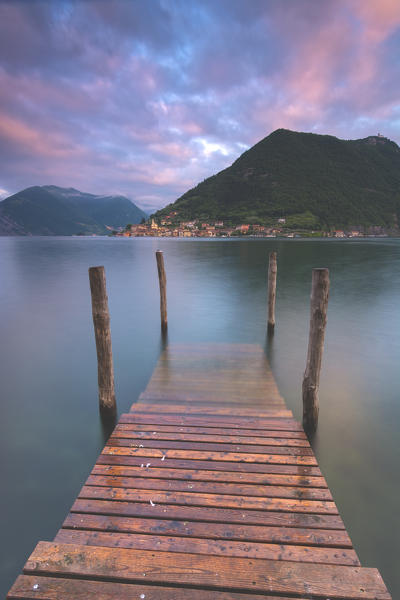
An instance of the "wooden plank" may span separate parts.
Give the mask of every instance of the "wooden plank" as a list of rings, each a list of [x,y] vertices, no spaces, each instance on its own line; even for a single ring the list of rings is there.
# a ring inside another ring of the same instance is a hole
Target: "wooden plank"
[[[205,435],[210,435],[223,438],[227,436],[232,437],[236,436],[240,437],[244,436],[247,440],[255,437],[260,439],[274,437],[293,439],[298,439],[302,440],[308,444],[308,440],[304,432],[300,430],[293,431],[275,430],[237,429],[233,427],[225,428],[218,427],[218,432],[215,427],[187,426],[165,425],[161,424],[154,426],[150,424],[136,423],[124,423],[120,422],[115,430],[127,432],[154,432],[158,434],[165,433],[173,433],[175,432],[184,434]]]
[[[221,452],[236,452],[254,454],[270,454],[297,455],[303,455],[314,456],[311,447],[303,446],[299,447],[295,446],[271,445],[252,445],[244,444],[204,442],[173,440],[165,440],[136,438],[123,438],[112,435],[107,442],[107,445],[118,447],[141,447],[165,449],[174,448],[172,449],[195,450],[207,450]]]
[[[235,452],[218,452],[194,450],[181,450],[168,448],[164,451],[160,449],[133,447],[127,447],[105,446],[102,452],[105,455],[138,456],[153,458],[160,458],[164,456],[169,458],[184,459],[218,461],[226,461],[248,463],[261,463],[301,465],[316,466],[317,462],[314,456],[298,456],[275,454],[254,454]]]
[[[285,527],[298,527],[303,528],[344,530],[344,524],[339,515],[328,515],[287,512],[239,509],[235,508],[184,506],[169,504],[157,504],[151,507],[150,503],[143,503],[132,501],[122,501],[87,499],[78,498],[71,507],[71,512],[111,515],[130,517],[156,518],[176,520],[199,521],[212,523],[239,524]]]
[[[180,426],[201,426],[219,428],[226,428],[266,430],[302,431],[301,425],[293,419],[289,418],[262,418],[239,416],[220,416],[210,415],[206,417],[201,417],[194,415],[184,415],[164,414],[160,415],[149,413],[142,413],[136,412],[121,415],[120,423],[143,424],[175,425]]]
[[[237,362],[242,365],[248,363],[252,364],[255,361],[266,362],[265,354],[261,346],[250,348],[246,348],[239,344],[198,344],[194,345],[188,344],[184,345],[175,343],[167,346],[167,347],[160,356],[159,363],[170,363],[175,360],[188,365],[192,365],[201,361],[204,366],[212,365],[216,366],[228,364],[231,362]]]
[[[118,453],[116,454],[101,454],[98,459],[96,464],[139,466],[149,464],[158,468],[166,468],[201,469],[219,471],[226,471],[246,473],[271,473],[290,474],[302,476],[321,476],[320,468],[316,466],[282,464],[262,463],[227,462],[210,460],[197,460],[191,459],[185,460],[173,459],[168,456],[163,461],[161,457],[153,457],[149,460],[144,460],[143,456],[126,456]]]
[[[168,386],[168,394],[169,395],[160,397],[160,393],[152,393],[145,397],[140,397],[137,402],[133,404],[131,410],[134,409],[137,403],[143,406],[157,405],[161,407],[167,407],[170,405],[188,406],[202,408],[204,413],[206,408],[242,409],[259,408],[261,412],[271,410],[284,410],[288,411],[284,401],[267,389],[253,390],[239,390],[235,387],[230,388],[211,393],[204,390],[192,382],[188,381],[183,386]],[[190,392],[182,393],[183,388],[190,389]],[[167,387],[160,383],[160,387]],[[213,385],[210,381],[208,385]]]
[[[262,410],[274,408],[288,410],[284,404],[276,402],[267,402],[265,398],[265,394],[259,398],[246,398],[246,402],[243,402],[243,394],[239,399],[232,395],[225,397],[217,397],[209,396],[205,399],[201,394],[192,394],[184,399],[178,399],[178,394],[174,394],[173,404],[181,406],[189,405],[199,407],[199,413],[206,412],[203,408],[224,407],[231,408],[231,413],[235,414],[237,408],[244,407]],[[147,405],[167,406],[171,404],[170,399],[155,399],[149,398],[142,401]],[[134,409],[135,403],[132,406]]]
[[[167,351],[162,354],[153,373],[156,374],[160,371],[167,370],[174,374],[180,374],[186,371],[190,373],[215,374],[223,371],[225,376],[223,381],[230,381],[225,375],[230,374],[236,376],[247,373],[247,368],[255,375],[253,380],[264,380],[269,381],[273,378],[272,373],[264,353],[232,353],[222,354],[218,352],[203,353],[199,352],[192,352],[189,354],[177,353],[176,354]]]
[[[139,402],[158,401],[160,402],[167,401],[174,403],[175,398],[178,402],[185,402],[189,404],[194,401],[207,403],[208,399],[213,405],[218,401],[228,401],[230,396],[238,404],[244,407],[253,401],[260,403],[264,402],[265,407],[268,408],[269,403],[274,404],[285,405],[283,398],[279,395],[274,386],[270,384],[265,384],[258,386],[245,386],[244,380],[241,385],[233,381],[228,384],[221,385],[218,381],[218,377],[209,377],[208,374],[203,376],[203,380],[193,378],[183,377],[179,380],[172,381],[165,376],[153,380],[151,387],[146,388],[146,391],[139,396]]]
[[[23,569],[25,574],[52,574],[94,578],[103,578],[125,582],[161,583],[247,592],[313,596],[335,599],[364,600],[391,600],[387,590],[377,570],[359,567],[328,565],[321,566],[313,564],[259,559],[255,560],[235,557],[206,556],[198,554],[180,554],[178,561],[176,553],[90,546],[39,542]]]
[[[250,370],[246,370],[241,383],[247,385],[247,394],[237,382],[221,385],[221,379],[225,375],[220,371],[212,373],[208,370],[206,374],[200,373],[196,376],[188,377],[186,373],[182,374],[177,373],[173,375],[173,386],[171,380],[170,369],[163,374],[159,373],[153,375],[150,383],[144,392],[139,395],[139,402],[156,401],[171,401],[172,390],[175,386],[173,398],[181,402],[191,398],[206,402],[209,399],[227,401],[226,393],[231,392],[235,400],[244,405],[249,401],[257,399],[263,400],[266,406],[271,401],[285,404],[284,399],[280,395],[273,379],[264,381],[261,385],[249,387],[248,382],[253,376]],[[197,391],[191,388],[191,385],[200,387]],[[232,380],[232,373],[227,374]]]
[[[246,353],[251,354],[256,354],[264,356],[264,352],[260,344],[234,343],[235,344],[220,342],[199,342],[195,344],[191,344],[182,342],[176,342],[173,344],[169,344],[163,356],[181,355],[185,358],[189,358],[196,354],[204,354],[208,356],[214,352],[225,357],[226,356]]]
[[[238,384],[236,390],[244,391],[246,385],[251,398],[253,390],[269,390],[275,398],[281,398],[272,374],[268,375],[259,365],[255,366],[248,364],[247,367],[238,361],[229,365],[218,366],[218,361],[214,368],[204,367],[200,360],[197,364],[189,368],[185,365],[170,362],[156,368],[146,389],[143,393],[144,395],[159,394],[169,394],[170,386],[180,388],[182,394],[191,394],[191,389],[182,385],[193,382],[208,394],[218,395],[229,389],[233,389],[233,383]]]
[[[335,502],[311,500],[262,497],[249,497],[233,496],[226,494],[193,494],[189,492],[172,492],[157,490],[150,490],[126,489],[115,487],[83,486],[79,494],[79,498],[130,501],[160,504],[180,504],[188,506],[209,506],[229,508],[269,510],[292,512],[299,512],[321,514],[338,514]]]
[[[332,495],[328,489],[314,488],[275,486],[262,486],[222,482],[184,481],[170,480],[166,479],[126,477],[106,475],[95,475],[91,474],[86,481],[85,485],[112,487],[121,487],[125,488],[172,491],[185,491],[193,493],[230,494],[228,495],[272,497],[332,501]]]
[[[188,359],[173,357],[165,358],[161,357],[152,375],[151,381],[155,378],[165,377],[173,381],[186,378],[202,381],[208,376],[212,380],[217,380],[224,384],[229,385],[233,379],[245,383],[259,385],[265,384],[276,388],[276,382],[265,358],[258,356],[247,358],[240,356],[224,358],[217,355],[213,357],[191,357]],[[246,377],[248,373],[252,377]]]
[[[220,443],[240,444],[263,445],[289,446],[302,447],[310,447],[308,440],[303,438],[287,437],[274,436],[272,431],[268,437],[230,435],[223,435],[215,433],[209,434],[190,432],[183,433],[175,429],[168,432],[155,430],[150,427],[147,431],[131,429],[126,429],[121,426],[117,426],[112,434],[113,438],[142,439],[175,440]]]
[[[134,409],[137,403],[147,405],[156,405],[161,407],[166,406],[173,405],[197,407],[200,411],[207,412],[206,409],[223,408],[231,408],[231,414],[235,414],[236,409],[253,409],[257,408],[261,412],[264,410],[288,410],[284,402],[278,399],[274,399],[268,389],[251,396],[245,396],[243,392],[239,395],[237,391],[230,390],[226,390],[225,395],[218,394],[218,396],[197,392],[192,389],[191,393],[183,395],[179,390],[169,393],[168,397],[164,398],[153,395],[144,398],[139,397],[137,402],[132,404],[131,409]],[[192,383],[188,382],[186,387],[191,387]]]
[[[143,391],[139,398],[140,403],[149,400],[169,400],[176,399],[182,401],[190,399],[197,399],[205,401],[209,398],[216,400],[228,399],[228,394],[245,406],[248,400],[263,399],[266,406],[270,403],[278,403],[284,405],[284,400],[279,394],[274,383],[264,381],[256,384],[253,378],[253,384],[248,383],[252,380],[252,375],[249,371],[240,379],[233,377],[232,372],[225,374],[231,380],[222,384],[221,380],[225,375],[220,372],[214,376],[210,373],[190,376],[186,373],[180,374],[174,374],[172,380],[170,372],[166,370],[166,374],[153,375],[151,382],[144,393]]]
[[[242,524],[213,523],[211,528],[209,522],[197,522],[185,520],[172,520],[113,516],[100,514],[69,513],[62,525],[63,529],[87,529],[95,531],[111,531],[115,532],[151,534],[161,536],[173,536],[215,539],[242,540],[257,542],[292,544],[311,546],[322,546],[336,548],[352,548],[351,541],[346,531],[342,530],[299,528],[279,526],[257,526]]]
[[[182,399],[196,396],[205,400],[209,397],[224,399],[230,394],[245,405],[247,399],[263,398],[267,405],[270,400],[284,404],[284,399],[280,396],[274,380],[261,380],[248,369],[240,374],[237,368],[225,373],[220,371],[213,373],[209,371],[190,374],[185,372],[173,374],[169,368],[161,372],[155,372],[147,388],[140,396],[140,402],[149,399],[164,399],[177,395],[178,399]]]
[[[172,404],[155,405],[143,403],[137,403],[132,405],[131,410],[134,414],[150,414],[154,413],[159,416],[164,414],[191,415],[204,416],[208,415],[215,416],[225,416],[232,417],[233,411],[236,417],[282,418],[291,418],[292,412],[286,409],[278,407],[272,407],[261,410],[258,408],[243,408],[242,406],[233,408],[232,407],[208,406],[203,407],[187,405],[176,405]]]
[[[353,549],[343,549],[279,544],[275,544],[207,539],[175,537],[171,536],[147,535],[132,533],[99,532],[65,529],[60,529],[53,542],[72,544],[84,544],[90,546],[114,547],[141,550],[202,554],[213,556],[231,556],[249,558],[312,563],[347,565],[361,565]]]
[[[313,452],[310,446],[284,446],[276,444],[271,446],[267,445],[261,445],[235,444],[219,442],[215,444],[214,442],[197,442],[177,440],[161,440],[151,439],[145,440],[141,438],[132,439],[116,437],[113,435],[108,439],[107,446],[123,447],[130,448],[160,448],[164,450],[171,448],[178,450],[209,450],[212,452],[239,452],[247,454],[283,454],[293,456],[313,456]]]
[[[157,367],[153,374],[149,384],[141,397],[150,397],[154,394],[162,396],[168,395],[174,387],[183,394],[189,395],[193,392],[186,384],[192,384],[204,391],[205,395],[211,395],[218,396],[229,390],[233,390],[236,396],[246,385],[249,397],[253,397],[253,392],[267,391],[274,398],[283,400],[279,393],[275,382],[272,376],[266,378],[264,372],[260,377],[259,370],[251,367],[243,368],[243,365],[236,364],[228,369],[218,368],[205,370],[202,368],[190,371],[186,368],[177,369],[168,364],[164,367]]]
[[[115,477],[156,478],[172,480],[205,481],[210,481],[232,483],[245,483],[249,485],[272,485],[292,487],[295,486],[327,489],[327,483],[323,477],[315,477],[292,475],[253,473],[240,473],[228,471],[220,471],[166,468],[162,469],[155,467],[151,464],[147,467],[147,463],[142,466],[108,465],[96,464],[92,471],[92,475],[109,475]]]
[[[245,407],[244,397],[247,401],[247,408],[252,403],[263,410],[269,405],[285,408],[284,402],[279,392],[262,348],[258,347],[250,348],[231,347],[218,345],[200,347],[187,345],[179,348],[168,346],[161,356],[150,381],[140,401],[159,402],[172,404],[171,395],[177,398],[179,404],[185,400],[193,406],[193,401],[204,402],[211,400],[214,405],[235,404]]]
[[[239,593],[228,591],[222,591],[175,587],[167,587],[163,585],[153,585],[149,586],[142,583],[126,583],[57,577],[43,577],[35,575],[21,575],[17,579],[7,596],[7,600],[61,600],[137,600],[141,598],[148,600],[265,600],[265,595]],[[293,600],[288,598],[268,596],[268,600]]]

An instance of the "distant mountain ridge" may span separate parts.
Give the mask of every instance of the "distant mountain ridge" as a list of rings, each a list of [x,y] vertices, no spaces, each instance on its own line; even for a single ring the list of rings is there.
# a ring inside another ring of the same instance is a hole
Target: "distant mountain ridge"
[[[128,223],[138,223],[144,218],[148,215],[127,198],[123,196],[96,195],[82,192],[73,188],[65,188],[49,185],[29,187],[7,198],[0,202],[0,235],[54,235],[105,234]]]
[[[358,140],[342,140],[332,136],[296,132],[283,129],[278,129],[245,152],[228,168],[205,180],[184,194],[173,203],[155,213],[155,218],[160,219],[175,211],[174,220],[187,221],[195,219],[206,221],[222,221],[233,224],[250,223],[273,224],[280,218],[285,218],[287,227],[302,227],[310,229],[352,226],[379,226],[396,229],[400,218],[400,149],[396,143],[380,135]]]

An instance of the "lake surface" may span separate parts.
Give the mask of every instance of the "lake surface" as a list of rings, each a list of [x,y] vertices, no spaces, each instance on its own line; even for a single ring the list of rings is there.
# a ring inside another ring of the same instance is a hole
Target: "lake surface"
[[[400,240],[200,240],[81,238],[0,238],[0,367],[1,401],[0,435],[1,479],[1,592],[5,594],[38,541],[53,539],[105,442],[98,414],[96,361],[87,267],[103,264],[106,268],[119,413],[127,410],[147,384],[162,348],[159,321],[159,292],[154,253],[157,248],[164,250],[168,284],[169,341],[260,343],[265,349],[281,392],[297,418],[301,418],[301,386],[307,351],[311,270],[314,266],[330,268],[331,290],[320,390],[320,422],[313,446],[363,566],[378,566],[394,597],[400,597],[398,559],[400,555],[399,489],[400,485]],[[278,251],[277,325],[273,339],[266,339],[266,276],[269,251]]]

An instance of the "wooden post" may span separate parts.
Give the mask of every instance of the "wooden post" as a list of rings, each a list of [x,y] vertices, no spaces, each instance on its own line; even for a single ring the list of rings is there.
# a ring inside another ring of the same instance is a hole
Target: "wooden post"
[[[164,332],[167,328],[167,311],[166,288],[166,276],[165,272],[164,263],[163,253],[161,250],[157,250],[156,253],[157,266],[158,272],[160,292],[160,303],[161,323],[161,327]]]
[[[108,418],[114,418],[116,415],[116,402],[114,386],[114,377],[111,340],[110,320],[106,287],[105,271],[103,266],[98,266],[89,268],[89,275],[92,305],[92,311],[97,353],[98,368],[99,405],[101,416]]]
[[[329,292],[329,270],[325,268],[313,269],[312,274],[312,284],[311,299],[309,340],[307,362],[303,380],[302,390],[303,398],[303,427],[307,432],[311,432],[315,431],[318,423],[319,403],[318,392],[325,331],[327,319],[327,311]]]
[[[271,252],[269,255],[268,283],[268,331],[273,331],[275,326],[275,311],[276,289],[277,265],[277,256],[276,252]]]

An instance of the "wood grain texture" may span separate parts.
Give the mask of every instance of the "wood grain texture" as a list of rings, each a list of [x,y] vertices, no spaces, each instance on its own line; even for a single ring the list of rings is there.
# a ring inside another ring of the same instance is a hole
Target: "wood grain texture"
[[[162,584],[149,586],[142,583],[119,583],[115,582],[55,577],[48,577],[20,575],[14,584],[7,597],[8,600],[59,600],[138,600],[143,597],[147,600],[265,600],[265,595],[237,593],[237,592],[209,590],[177,587],[169,587]],[[268,596],[268,600],[293,600],[288,598]]]
[[[136,549],[164,552],[171,552],[201,554],[209,556],[225,556],[309,563],[348,565],[356,566],[360,564],[355,552],[351,549],[302,546],[292,544],[260,543],[259,542],[218,540],[205,538],[166,536],[132,533],[92,531],[82,530],[61,529],[53,540],[58,543],[80,544],[95,546]]]
[[[138,456],[150,458],[159,458],[163,457],[168,458],[216,461],[226,461],[248,463],[299,465],[305,465],[316,466],[317,462],[314,456],[304,456],[273,454],[262,454],[216,451],[186,450],[182,450],[171,448],[164,449],[140,447],[128,447],[106,446],[101,453],[107,455],[132,456]]]
[[[277,269],[277,253],[273,251],[269,255],[268,280],[268,311],[267,324],[270,331],[274,329],[275,325],[275,311],[276,291]]]
[[[160,536],[170,536],[191,537],[224,540],[229,540],[291,544],[310,546],[323,546],[331,548],[353,548],[347,532],[340,530],[319,529],[276,526],[216,523],[211,527],[209,522],[182,520],[170,520],[150,518],[130,517],[85,513],[75,513],[71,512],[66,518],[62,525],[63,529],[76,529],[98,531],[150,534]]]
[[[119,425],[115,429],[112,435],[113,439],[118,438],[124,439],[155,440],[174,440],[201,442],[211,442],[215,444],[220,443],[241,444],[285,446],[303,447],[310,448],[308,439],[295,437],[295,432],[293,432],[293,437],[283,437],[274,432],[266,432],[265,437],[223,434],[219,431],[212,434],[191,431],[192,432],[178,432],[176,428],[171,431],[162,431],[151,429],[147,431],[131,429],[127,429],[128,426]]]
[[[319,405],[319,399],[318,395],[321,365],[324,345],[324,340],[327,318],[327,312],[329,292],[329,273],[328,269],[313,269],[312,274],[312,285],[310,307],[310,321],[309,338],[307,360],[302,386],[303,404],[303,426],[307,432],[311,432],[315,431],[318,423]]]
[[[138,403],[133,405],[131,409],[132,413],[143,413],[147,414],[151,413],[155,413],[160,416],[166,414],[187,415],[210,416],[226,416],[231,417],[233,412],[237,418],[244,417],[275,418],[286,417],[290,418],[293,414],[285,408],[270,406],[264,409],[257,408],[237,407],[233,410],[232,406],[227,407],[213,406],[208,405],[204,406],[195,406],[188,404],[184,405],[174,404],[174,398],[171,396],[170,404],[156,404]]]
[[[127,424],[150,424],[188,426],[196,427],[201,426],[216,428],[252,429],[256,431],[264,430],[289,431],[302,431],[301,425],[291,418],[281,418],[277,417],[263,418],[258,418],[254,416],[240,416],[230,415],[222,416],[212,415],[202,416],[179,414],[164,414],[140,413],[136,411],[121,415],[120,423]]]
[[[166,432],[176,434],[185,433],[189,434],[213,436],[216,441],[218,437],[224,437],[228,436],[233,439],[237,436],[244,436],[248,438],[256,437],[261,438],[277,437],[281,438],[298,439],[303,440],[307,444],[309,443],[305,434],[301,429],[285,431],[286,430],[275,430],[237,429],[233,426],[227,428],[219,427],[217,432],[215,427],[199,426],[183,426],[177,427],[173,425],[157,425],[155,428],[152,424],[134,423],[124,423],[120,422],[114,431],[115,434],[117,431],[132,432],[141,432],[144,434],[147,432],[154,434]],[[255,443],[262,443],[262,440],[257,442]]]
[[[114,376],[111,337],[110,319],[106,286],[105,270],[103,266],[89,268],[89,277],[91,293],[93,323],[94,327],[98,367],[98,377],[99,403],[100,411],[105,417],[114,418],[116,414],[116,401],[114,385]]]
[[[140,489],[172,491],[186,491],[193,494],[201,493],[224,494],[243,496],[253,496],[319,500],[332,500],[332,496],[329,490],[318,488],[289,487],[276,485],[270,486],[265,485],[261,486],[235,483],[192,481],[180,481],[164,479],[126,477],[106,475],[92,475],[87,478],[86,485]]]
[[[103,577],[109,580],[131,582],[174,584],[180,586],[194,586],[226,590],[272,594],[306,595],[336,599],[369,600],[389,600],[390,597],[377,569],[346,566],[326,565],[322,568],[316,564],[232,557],[210,556],[180,553],[178,561],[175,552],[163,552],[57,543],[39,542],[24,568],[24,573],[31,575],[54,574],[93,578]]]
[[[210,460],[188,459],[183,459],[171,458],[168,454],[163,456],[151,457],[147,460],[141,455],[131,456],[112,451],[112,453],[101,453],[96,464],[138,466],[149,464],[154,467],[165,468],[201,469],[219,471],[230,471],[244,473],[271,473],[288,474],[302,476],[320,476],[321,474],[319,467],[309,466],[300,464],[262,463],[241,462]]]
[[[96,464],[92,471],[92,475],[108,475],[114,477],[156,478],[170,480],[185,480],[190,482],[203,481],[243,484],[257,486],[277,486],[311,488],[318,488],[314,491],[327,488],[327,483],[323,477],[317,477],[297,475],[287,475],[276,473],[244,473],[229,471],[217,471],[202,469],[181,469],[167,468],[161,469],[156,467],[151,463],[149,465],[141,463],[143,466],[108,465]]]
[[[323,501],[265,497],[251,497],[233,496],[226,494],[211,494],[184,492],[172,492],[160,490],[147,490],[113,487],[91,486],[83,486],[79,494],[79,498],[92,499],[109,499],[113,500],[143,502],[158,504],[173,504],[191,506],[209,506],[230,508],[268,510],[322,514],[338,514],[336,506],[332,501]]]
[[[106,445],[117,447],[141,447],[166,450],[169,449],[196,450],[220,452],[236,452],[252,454],[273,454],[313,456],[312,448],[308,446],[289,446],[280,444],[268,445],[252,445],[237,443],[231,443],[223,442],[215,443],[211,441],[202,441],[170,440],[142,439],[144,438],[130,439],[122,438],[112,435],[109,439]]]
[[[166,286],[166,276],[165,272],[163,252],[160,250],[156,250],[156,259],[158,275],[159,280],[160,296],[160,305],[161,327],[164,332],[167,328],[168,324],[167,317],[167,309]]]
[[[149,502],[141,503],[130,500],[123,501],[119,500],[85,499],[78,498],[71,507],[71,512],[111,515],[129,517],[160,518],[167,520],[200,521],[211,523],[235,523],[253,525],[262,525],[282,527],[294,527],[320,529],[335,529],[344,530],[344,524],[339,515],[286,512],[267,510],[249,510],[245,509],[202,506],[194,506],[167,504],[156,504],[152,506]]]

